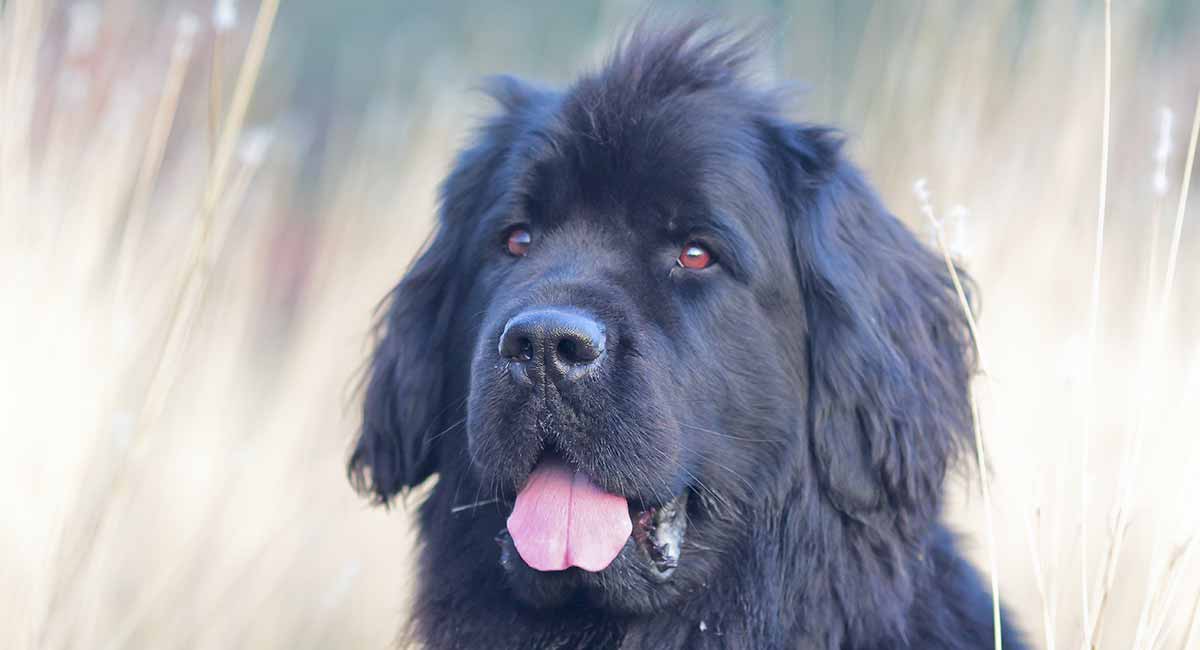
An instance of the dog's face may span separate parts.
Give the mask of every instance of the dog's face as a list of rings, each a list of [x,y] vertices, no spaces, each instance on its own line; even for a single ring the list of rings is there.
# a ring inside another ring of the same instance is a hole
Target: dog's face
[[[657,603],[668,581],[676,592],[705,578],[687,558],[690,542],[706,539],[711,509],[743,502],[752,481],[766,486],[772,458],[794,433],[802,402],[802,307],[787,225],[761,160],[737,138],[754,126],[733,124],[697,101],[657,107],[654,120],[621,133],[630,147],[618,150],[577,133],[570,104],[560,108],[567,125],[550,125],[542,136],[556,144],[529,152],[522,182],[501,207],[480,219],[472,255],[480,267],[466,302],[480,317],[472,354],[466,432],[472,464],[486,492],[495,491],[508,508],[538,466],[557,461],[606,493],[624,498],[633,531],[614,532],[608,555],[620,548],[620,561],[609,565],[610,557],[541,557],[560,550],[524,547],[560,543],[563,553],[579,555],[580,531],[553,531],[568,524],[544,521],[535,509],[529,515],[540,528],[531,532],[512,526],[503,541],[507,566],[524,597],[535,602],[558,599],[584,585],[602,602],[623,605]],[[577,510],[587,507],[576,490],[569,502]],[[607,537],[604,530],[587,532],[594,544]]]
[[[439,233],[394,292],[373,359],[362,433],[349,465],[361,484],[383,501],[437,471],[450,478],[439,505],[468,502],[466,536],[496,536],[499,548],[464,541],[461,562],[500,568],[512,593],[536,608],[578,603],[629,613],[653,611],[694,593],[743,561],[749,536],[787,526],[791,499],[915,536],[937,512],[942,475],[971,418],[964,391],[970,368],[970,346],[940,264],[881,208],[828,131],[786,123],[774,114],[770,97],[747,90],[737,76],[742,50],[684,32],[656,43],[632,43],[604,70],[559,95],[500,79],[492,91],[505,109],[464,153],[444,185]],[[455,526],[448,507],[426,517],[426,527]],[[494,497],[498,505],[475,512],[469,503]]]

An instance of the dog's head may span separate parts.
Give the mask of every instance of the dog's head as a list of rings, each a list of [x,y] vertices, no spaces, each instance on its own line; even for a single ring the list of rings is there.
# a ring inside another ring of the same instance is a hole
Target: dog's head
[[[753,90],[741,76],[748,48],[725,35],[706,37],[692,25],[659,33],[638,29],[602,69],[561,93],[537,90],[505,77],[491,86],[503,110],[485,125],[443,185],[439,230],[392,294],[370,370],[362,432],[350,461],[351,476],[382,502],[436,472],[456,472],[455,494],[497,498],[503,521],[499,552],[462,561],[500,563],[516,596],[535,606],[553,606],[577,597],[619,611],[648,611],[695,591],[742,556],[749,536],[804,519],[799,500],[857,525],[887,527],[899,539],[920,537],[936,514],[946,467],[972,423],[966,392],[973,352],[946,268],[888,213],[842,153],[836,133],[781,119],[771,94]]]

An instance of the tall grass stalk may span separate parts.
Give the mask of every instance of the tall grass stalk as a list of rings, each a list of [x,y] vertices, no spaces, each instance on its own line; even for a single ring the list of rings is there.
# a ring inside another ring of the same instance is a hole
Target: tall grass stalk
[[[228,33],[236,27],[237,19],[237,8],[234,0],[214,0],[213,5],[212,20],[213,34],[209,73],[209,99],[208,122],[210,150],[210,164],[215,160],[218,140],[222,129],[222,115],[225,108],[223,87],[224,59],[224,51]]]
[[[11,220],[17,225],[19,216],[26,213],[28,206],[22,203],[28,198],[30,175],[29,123],[34,106],[34,94],[21,83],[22,79],[32,75],[37,66],[37,52],[43,35],[44,5],[36,0],[13,0],[0,7],[5,29],[0,29],[0,34],[3,38],[0,49],[3,54],[3,80],[0,89],[0,111],[5,125],[0,130],[0,223]]]
[[[1154,201],[1150,219],[1150,232],[1145,275],[1144,298],[1134,391],[1133,421],[1127,428],[1123,443],[1117,493],[1110,516],[1111,521],[1106,559],[1093,592],[1097,607],[1089,624],[1093,646],[1099,646],[1104,616],[1118,570],[1125,540],[1130,527],[1130,516],[1135,505],[1138,472],[1145,439],[1144,431],[1148,405],[1150,380],[1160,370],[1161,337],[1155,312],[1157,305],[1155,276],[1157,269],[1159,230],[1165,203],[1173,112],[1165,108],[1161,112],[1159,139],[1153,155],[1155,170],[1153,179]],[[1156,538],[1160,520],[1153,523]],[[1152,550],[1151,561],[1152,566],[1157,554]]]
[[[1026,540],[1034,574],[1034,582],[1041,605],[1041,613],[1043,636],[1046,650],[1053,650],[1055,646],[1055,633],[1052,608],[1049,601],[1047,577],[1041,561],[1040,546],[1040,522],[1041,510],[1036,505],[1033,509],[1033,515],[1036,520],[1031,519],[1028,510],[1023,509],[1023,522],[1026,533]]]
[[[178,21],[176,40],[172,50],[165,79],[144,151],[117,256],[116,284],[115,295],[118,302],[127,300],[129,277],[135,262],[136,251],[142,237],[148,215],[148,206],[155,186],[178,110],[181,93],[193,53],[198,26],[196,17],[185,13]]]
[[[1170,299],[1175,281],[1184,224],[1187,212],[1188,196],[1196,157],[1198,142],[1200,138],[1200,93],[1198,91],[1189,141],[1188,150],[1177,207],[1168,258],[1164,284],[1161,295],[1161,303],[1159,308],[1160,328],[1164,327],[1169,314]]]
[[[978,403],[972,388],[971,402],[976,463],[980,477],[980,485],[986,522],[986,541],[988,555],[995,650],[1002,650],[1001,604],[999,571],[996,549],[993,512],[988,468]],[[974,314],[946,241],[942,222],[937,219],[930,201],[925,179],[920,179],[913,188],[921,205],[922,212],[931,222],[938,247],[941,253],[968,325],[969,332],[974,343],[982,375],[987,378],[988,367]]]
[[[167,333],[138,420],[139,430],[143,432],[156,420],[172,384],[177,359],[189,337],[195,315],[202,303],[206,292],[210,259],[209,247],[215,209],[222,194],[236,145],[241,135],[245,117],[258,79],[280,0],[263,0],[245,53],[226,118],[222,122],[222,128],[209,173],[200,211],[200,219],[187,256],[188,262],[179,286],[174,305],[168,316]]]
[[[1159,353],[1163,344],[1178,263],[1178,252],[1180,247],[1192,177],[1200,133],[1200,93],[1198,91],[1189,139],[1167,262],[1153,330],[1150,334],[1154,352]],[[1162,521],[1155,521],[1146,591],[1135,630],[1134,648],[1140,648],[1142,640],[1148,637],[1148,647],[1153,647],[1154,640],[1158,634],[1153,619],[1156,607],[1161,601],[1159,596],[1172,577],[1169,567],[1159,574],[1156,567],[1162,544]],[[1159,584],[1158,591],[1155,591],[1155,584]]]
[[[1101,285],[1107,201],[1111,108],[1112,46],[1112,15],[1111,0],[1105,0],[1104,39],[1104,83],[1100,173],[1094,258],[1089,308],[1085,377],[1086,387],[1080,450],[1080,518],[1083,523],[1080,532],[1080,577],[1081,617],[1083,649],[1091,648],[1091,639],[1088,567],[1089,449],[1093,426],[1095,391],[1094,370],[1101,306]]]
[[[1116,532],[1111,546],[1102,596],[1106,601],[1120,556],[1122,543],[1128,527],[1127,514],[1132,507],[1134,483],[1144,437],[1143,432],[1146,407],[1148,376],[1147,367],[1159,367],[1166,333],[1170,301],[1176,270],[1196,145],[1197,130],[1200,126],[1200,95],[1198,95],[1173,232],[1169,249],[1170,253],[1162,282],[1162,293],[1156,298],[1152,292],[1155,254],[1150,255],[1147,289],[1147,305],[1143,319],[1143,333],[1140,343],[1137,400],[1135,407],[1135,423],[1126,442],[1126,460],[1122,467],[1122,487],[1116,506]],[[1153,522],[1152,543],[1145,596],[1139,614],[1134,643],[1136,648],[1147,634],[1151,634],[1150,647],[1154,645],[1154,632],[1148,632],[1154,607],[1160,601],[1155,596],[1155,584],[1170,579],[1169,571],[1159,572],[1157,566],[1161,552],[1163,521]],[[1158,171],[1155,178],[1156,194],[1165,192],[1165,172]],[[1152,232],[1152,249],[1161,210],[1161,202],[1157,202],[1154,214],[1155,223]],[[1165,167],[1167,142],[1165,136],[1159,147],[1160,164]],[[1104,619],[1100,610],[1094,618],[1093,630],[1098,630]],[[1164,117],[1164,130],[1170,120]]]
[[[1184,642],[1181,648],[1184,650],[1195,650],[1200,649],[1200,593],[1198,593],[1192,608],[1186,634],[1185,632]]]
[[[1176,599],[1180,591],[1180,585],[1190,566],[1190,562],[1194,554],[1195,538],[1190,538],[1174,550],[1170,557],[1162,580],[1154,597],[1155,611],[1150,623],[1147,627],[1145,648],[1152,650],[1158,646],[1162,635],[1166,628]]]
[[[102,500],[97,509],[98,523],[84,533],[83,554],[76,566],[81,568],[86,564],[111,521],[110,513],[126,492],[129,460],[140,458],[144,451],[148,432],[152,430],[163,407],[177,371],[178,359],[185,347],[203,297],[207,273],[209,235],[216,206],[221,194],[229,160],[216,158],[210,171],[194,234],[187,256],[188,261],[165,320],[166,335],[158,349],[149,382],[135,415],[132,439],[116,469],[112,482],[102,493]],[[233,117],[226,123],[218,153],[232,158],[233,144],[240,135],[243,120],[256,84],[278,6],[278,0],[263,0],[239,75],[238,88],[230,113]],[[159,114],[173,113],[174,99],[167,98],[159,102]],[[147,145],[148,161],[153,165],[157,147],[166,144],[151,142]],[[152,137],[167,138],[169,131],[163,116],[161,129],[152,131]],[[185,61],[185,47],[172,59],[182,65]],[[169,78],[166,93],[172,91]],[[173,74],[181,76],[184,70],[180,69]]]

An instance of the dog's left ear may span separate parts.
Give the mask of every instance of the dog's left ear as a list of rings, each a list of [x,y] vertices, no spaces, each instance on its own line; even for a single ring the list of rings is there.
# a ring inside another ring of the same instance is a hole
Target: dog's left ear
[[[886,211],[859,171],[841,154],[841,138],[829,129],[777,124],[775,142],[785,155],[784,189],[806,314],[810,384],[808,401],[810,447],[816,470],[827,498],[841,511],[865,522],[898,510],[903,516],[896,521],[919,526],[937,516],[946,469],[974,431],[968,383],[975,370],[975,349],[952,280],[941,257],[928,250],[902,223]]]
[[[348,472],[355,489],[385,505],[399,491],[420,484],[434,471],[437,461],[436,447],[431,438],[442,414],[446,336],[451,328],[456,291],[454,273],[458,245],[455,241],[455,228],[444,223],[399,284],[388,295],[376,325],[376,341],[368,370],[361,431],[348,463]]]
[[[453,170],[442,184],[436,234],[389,296],[376,328],[378,336],[368,369],[361,430],[346,467],[354,488],[384,505],[400,491],[420,484],[438,469],[441,433],[446,431],[446,419],[453,417],[445,388],[447,363],[462,297],[470,281],[471,265],[460,261],[480,216],[501,202],[503,194],[495,177],[504,174],[513,140],[521,136],[526,114],[547,100],[547,95],[508,76],[490,79],[485,90],[503,109],[480,127],[472,144],[458,155]]]

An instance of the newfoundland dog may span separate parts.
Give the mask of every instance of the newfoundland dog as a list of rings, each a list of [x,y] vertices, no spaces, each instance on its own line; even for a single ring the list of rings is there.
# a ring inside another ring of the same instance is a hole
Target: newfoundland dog
[[[407,636],[429,648],[989,648],[993,642],[991,595],[939,519],[946,475],[974,433],[967,386],[975,367],[974,347],[945,264],[884,208],[860,172],[845,158],[837,132],[783,118],[777,93],[756,89],[747,79],[748,40],[692,23],[665,29],[635,27],[603,67],[562,91],[538,89],[504,76],[488,85],[501,110],[481,127],[443,183],[437,232],[388,299],[369,371],[361,432],[348,463],[354,485],[381,504],[438,474],[418,513],[422,541],[413,613]],[[1005,628],[1006,647],[1022,647],[1018,632]]]

